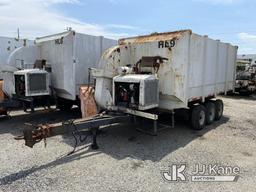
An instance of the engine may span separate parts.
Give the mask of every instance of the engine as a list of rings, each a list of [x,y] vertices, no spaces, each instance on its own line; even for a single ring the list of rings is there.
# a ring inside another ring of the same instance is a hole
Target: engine
[[[135,109],[142,110],[146,110],[158,107],[159,99],[159,94],[158,79],[154,76],[156,75],[131,74],[127,74],[129,75],[123,75],[117,76],[113,78],[113,102],[115,106]]]
[[[25,70],[21,70],[14,73],[15,87],[15,92],[17,96],[22,97],[41,96],[50,94],[49,85],[49,73],[43,70],[37,69],[27,69]]]

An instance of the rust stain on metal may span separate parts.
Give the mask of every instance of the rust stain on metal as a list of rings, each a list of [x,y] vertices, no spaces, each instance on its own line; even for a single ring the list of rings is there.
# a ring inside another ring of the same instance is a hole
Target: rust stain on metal
[[[3,89],[3,80],[0,80],[0,101],[5,99],[6,97],[6,95],[4,93],[2,87]],[[7,110],[3,108],[0,108],[0,115],[7,115]]]
[[[3,80],[0,80],[0,100],[4,100],[5,99],[5,95],[2,88],[3,88]]]
[[[26,123],[23,132],[24,136],[19,136],[14,138],[17,140],[25,139],[25,145],[32,148],[34,145],[34,144],[39,142],[42,140],[44,140],[45,141],[45,145],[46,147],[46,138],[52,136],[52,129],[55,128],[51,125],[46,124],[42,125],[42,124],[36,126],[28,123]],[[37,127],[36,128],[36,129],[33,128]]]
[[[33,138],[34,140],[38,140],[46,138],[50,136],[51,136],[51,132],[52,128],[50,125],[45,124],[43,125],[39,125],[40,128],[36,130],[33,134]]]
[[[136,44],[142,43],[155,41],[166,40],[176,40],[182,37],[183,33],[190,32],[188,33],[192,34],[192,30],[182,30],[178,31],[170,32],[160,33],[156,33],[149,35],[141,36],[126,38],[121,39],[118,41],[119,45],[123,45],[127,44],[138,43]]]
[[[81,106],[82,118],[85,118],[95,116],[97,113],[97,106],[94,97],[94,91],[95,91],[93,87],[83,86],[81,87],[80,88],[80,96]]]

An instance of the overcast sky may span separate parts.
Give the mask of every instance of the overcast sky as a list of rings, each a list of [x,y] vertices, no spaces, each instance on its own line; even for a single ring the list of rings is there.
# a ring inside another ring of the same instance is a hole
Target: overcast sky
[[[192,29],[193,31],[202,35],[209,35],[209,37],[231,43],[239,46],[239,53],[256,53],[256,28],[255,19],[256,1],[252,0],[160,0],[156,1],[144,0],[0,0],[0,36],[6,36],[13,37],[17,36],[17,28],[20,28],[21,37],[32,39],[39,36],[43,36],[64,31],[67,27],[71,27],[76,31],[88,34],[101,35],[117,39],[121,37],[131,36],[158,32],[171,31],[183,29]]]

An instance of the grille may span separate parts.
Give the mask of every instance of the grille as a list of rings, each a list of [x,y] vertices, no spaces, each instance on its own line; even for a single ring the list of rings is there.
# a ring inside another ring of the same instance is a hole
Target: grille
[[[28,77],[29,87],[27,88],[29,88],[28,92],[33,93],[38,93],[47,91],[47,81],[46,77],[47,78],[46,74],[29,74]]]
[[[158,93],[158,81],[156,80],[147,80],[146,82],[145,80],[144,90],[145,98],[144,96],[145,100],[145,106],[153,104],[157,104],[159,99],[157,98],[159,98]]]

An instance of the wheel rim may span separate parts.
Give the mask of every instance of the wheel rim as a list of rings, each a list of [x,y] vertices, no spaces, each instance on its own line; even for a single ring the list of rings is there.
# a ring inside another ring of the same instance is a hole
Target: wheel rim
[[[215,117],[215,111],[216,110],[212,109],[209,111],[209,115],[210,121],[213,121]],[[220,115],[220,112],[219,113]]]
[[[201,126],[204,125],[205,119],[205,115],[204,111],[201,111],[199,115],[199,123]]]
[[[222,107],[219,107],[218,110],[218,115],[219,117],[222,116],[223,111]]]

